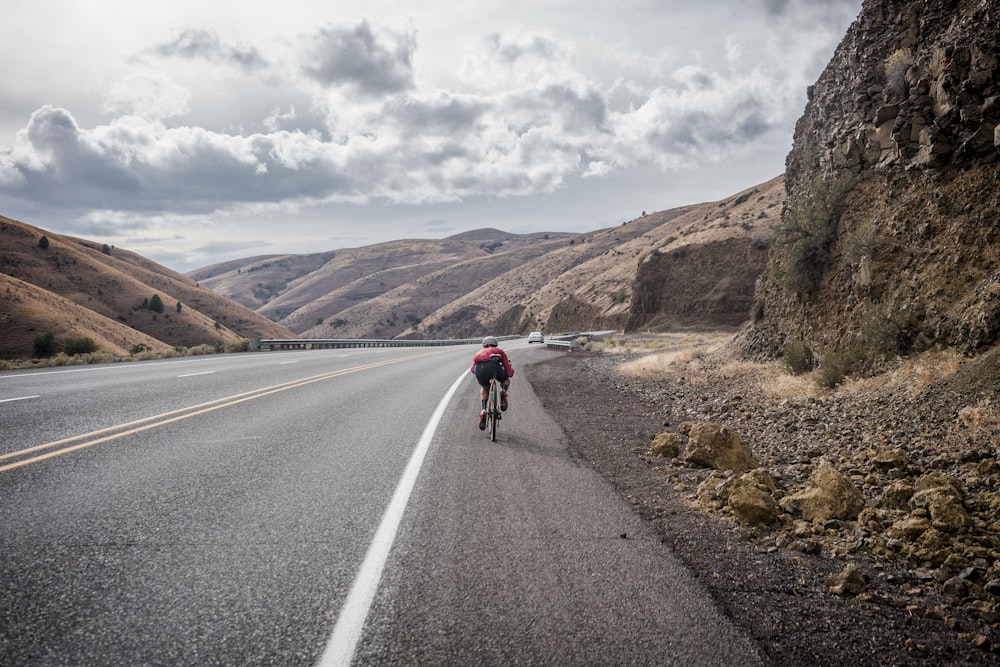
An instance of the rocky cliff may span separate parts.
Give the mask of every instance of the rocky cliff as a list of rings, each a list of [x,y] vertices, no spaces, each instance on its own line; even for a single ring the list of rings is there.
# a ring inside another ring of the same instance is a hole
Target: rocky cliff
[[[753,323],[742,332],[741,343],[749,356],[776,357],[787,340],[801,341],[820,357],[833,351],[860,350],[866,361],[937,347],[954,347],[973,355],[991,348],[1000,336],[1000,94],[997,68],[1000,57],[1000,3],[996,0],[865,0],[860,14],[810,93],[805,112],[796,126],[793,148],[786,160],[787,199],[766,272],[758,285]]]

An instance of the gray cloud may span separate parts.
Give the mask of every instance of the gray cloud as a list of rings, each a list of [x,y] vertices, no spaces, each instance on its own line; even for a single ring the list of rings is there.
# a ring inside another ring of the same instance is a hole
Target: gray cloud
[[[303,71],[312,79],[325,85],[338,86],[349,86],[364,94],[375,96],[394,93],[409,89],[413,86],[412,57],[416,46],[414,36],[406,34],[394,35],[395,43],[383,44],[375,34],[366,20],[351,30],[333,27],[322,28],[311,38],[311,46],[307,52],[308,63],[303,66]]]
[[[227,62],[248,70],[258,70],[268,66],[267,60],[254,48],[250,47],[239,48],[223,44],[214,31],[201,29],[189,29],[182,31],[174,40],[152,47],[151,52],[164,57],[176,57]]]

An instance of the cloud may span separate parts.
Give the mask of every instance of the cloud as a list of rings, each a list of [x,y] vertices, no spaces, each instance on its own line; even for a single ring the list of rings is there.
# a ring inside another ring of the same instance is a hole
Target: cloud
[[[293,215],[304,207],[341,203],[425,204],[553,193],[585,178],[608,178],[621,171],[649,167],[667,170],[717,163],[735,155],[748,155],[767,139],[786,139],[805,89],[802,61],[778,49],[814,54],[813,35],[788,41],[749,40],[743,35],[722,36],[715,62],[699,56],[620,60],[613,76],[582,71],[575,44],[569,37],[526,30],[494,33],[468,44],[462,58],[454,57],[451,87],[434,88],[418,77],[416,33],[381,30],[363,20],[352,27],[325,26],[305,35],[297,45],[230,46],[208,29],[188,29],[146,51],[104,94],[106,119],[83,128],[70,110],[47,104],[36,110],[10,146],[0,145],[0,199],[70,211],[106,232],[132,230],[138,219],[151,226],[268,210]],[[803,22],[812,10],[802,0],[787,0],[770,4],[775,19]],[[192,62],[221,63],[224,67],[192,67]]]
[[[377,38],[367,21],[363,21],[351,30],[329,26],[322,28],[311,36],[306,53],[307,62],[301,68],[313,80],[328,86],[348,86],[365,95],[378,96],[404,91],[413,87],[412,57],[416,47],[415,38],[412,34],[391,34]]]
[[[164,57],[176,57],[188,59],[200,59],[228,63],[249,71],[255,71],[268,67],[268,62],[254,47],[234,47],[223,44],[214,31],[202,29],[189,29],[181,32],[175,39],[152,47],[148,52]]]

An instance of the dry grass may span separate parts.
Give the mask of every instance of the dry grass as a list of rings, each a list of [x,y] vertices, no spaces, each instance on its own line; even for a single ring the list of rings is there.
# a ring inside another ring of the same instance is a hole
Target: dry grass
[[[646,334],[639,336],[618,337],[593,344],[592,349],[609,354],[645,354],[641,358],[625,362],[618,367],[623,374],[644,378],[655,377],[683,365],[694,363],[703,355],[717,350],[732,338],[732,333],[708,332],[701,333]]]
[[[992,402],[990,398],[980,401],[977,405],[964,407],[959,411],[957,420],[960,426],[967,430],[970,435],[977,438],[981,437],[995,439],[1000,432],[1000,411]]]

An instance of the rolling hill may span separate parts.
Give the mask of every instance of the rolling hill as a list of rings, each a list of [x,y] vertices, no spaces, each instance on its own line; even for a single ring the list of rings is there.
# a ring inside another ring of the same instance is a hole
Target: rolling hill
[[[231,344],[247,337],[293,337],[288,329],[184,276],[134,253],[85,240],[57,234],[0,215],[0,358],[24,359],[32,356],[34,338],[49,332],[59,339],[89,337],[101,348],[121,355],[140,345],[157,351],[208,344]],[[149,307],[155,295],[163,307],[161,311]]]
[[[778,177],[720,201],[645,214],[622,225],[583,234],[514,234],[486,227],[438,240],[403,240],[318,254],[257,257],[205,267],[189,274],[202,284],[263,314],[305,337],[369,337],[440,338],[475,336],[489,330],[521,334],[533,329],[558,330],[597,328],[667,328],[679,326],[735,327],[747,319],[752,302],[754,284],[767,259],[767,249],[784,200],[783,177]]]

